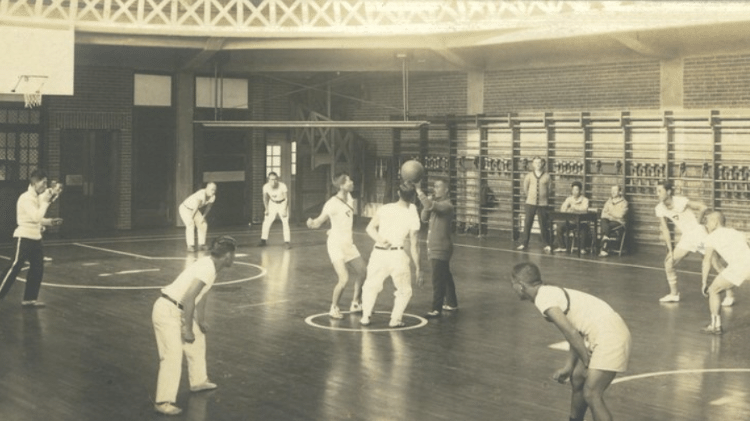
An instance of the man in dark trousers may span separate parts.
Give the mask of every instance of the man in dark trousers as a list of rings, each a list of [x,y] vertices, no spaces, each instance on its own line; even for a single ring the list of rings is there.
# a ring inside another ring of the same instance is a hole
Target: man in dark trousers
[[[25,262],[29,261],[30,267],[28,273],[22,306],[27,307],[45,307],[44,302],[37,301],[43,276],[44,262],[44,257],[42,241],[42,233],[46,226],[53,226],[62,224],[62,218],[44,218],[48,208],[59,196],[62,188],[59,184],[53,189],[48,188],[47,174],[42,170],[37,169],[31,173],[29,186],[27,191],[21,194],[17,202],[17,222],[18,226],[13,235],[16,242],[16,247],[12,263],[3,273],[0,283],[0,300],[6,296],[16,279]]]
[[[428,256],[432,266],[433,299],[431,311],[426,314],[427,318],[439,317],[443,310],[455,311],[458,307],[454,281],[450,268],[450,260],[453,250],[453,244],[451,236],[451,226],[454,210],[448,194],[449,188],[447,179],[437,177],[434,182],[434,197],[427,196],[421,190],[417,189],[418,197],[423,206],[421,217],[422,221],[429,222],[429,229],[427,239]]]
[[[523,232],[520,240],[521,244],[517,248],[517,250],[526,250],[528,246],[531,231],[535,215],[538,215],[541,234],[545,252],[551,252],[551,248],[552,240],[549,233],[549,222],[547,206],[549,205],[548,197],[551,191],[551,179],[548,173],[545,172],[545,162],[541,157],[537,156],[532,159],[533,170],[524,177],[522,185],[526,199],[524,207],[524,223]]]

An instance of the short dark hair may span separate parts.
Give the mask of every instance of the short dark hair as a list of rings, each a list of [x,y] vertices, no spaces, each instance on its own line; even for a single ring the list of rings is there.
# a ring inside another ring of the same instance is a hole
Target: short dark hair
[[[543,283],[540,271],[537,265],[527,262],[521,263],[514,266],[511,275],[512,280],[518,282],[522,282],[530,286],[542,285]]]
[[[583,186],[581,182],[579,181],[575,181],[571,183],[571,188],[578,186],[579,190],[583,190]]]
[[[667,180],[661,180],[657,182],[657,185],[659,185],[663,187],[666,190],[672,193],[673,194],[674,193],[674,189],[673,184],[671,181]]]
[[[278,179],[278,174],[276,172],[272,171],[268,173],[267,178],[270,178],[272,175],[277,177]]]
[[[235,252],[236,248],[236,241],[233,237],[229,236],[220,236],[213,240],[210,251],[211,256],[214,257],[219,258],[231,252]]]
[[[41,169],[34,169],[30,175],[29,179],[30,183],[34,183],[34,184],[48,177],[45,171]]]
[[[413,202],[416,196],[416,190],[414,185],[410,183],[400,183],[398,193],[400,198],[408,202]]]
[[[339,171],[341,172],[336,173],[333,178],[333,185],[340,188],[344,183],[347,177],[351,178],[350,177],[349,173],[344,171]]]
[[[432,177],[433,183],[438,182],[440,182],[447,186],[449,186],[449,178],[444,176],[434,176],[436,177]]]

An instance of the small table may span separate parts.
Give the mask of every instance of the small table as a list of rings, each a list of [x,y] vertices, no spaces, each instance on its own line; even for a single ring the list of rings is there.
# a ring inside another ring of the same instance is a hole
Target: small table
[[[587,222],[591,223],[589,229],[593,228],[591,239],[591,248],[592,254],[596,254],[597,235],[598,229],[599,211],[591,211],[584,213],[554,211],[550,211],[548,214],[549,222],[550,238],[554,240],[554,223],[559,222],[574,223],[576,227],[579,227],[581,223]],[[578,245],[578,256],[580,256],[582,247],[578,242],[578,228],[574,230],[576,242]]]

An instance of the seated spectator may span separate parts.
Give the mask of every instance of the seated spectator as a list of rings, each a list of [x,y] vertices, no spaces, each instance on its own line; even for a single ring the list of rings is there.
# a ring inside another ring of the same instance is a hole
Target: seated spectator
[[[555,239],[557,246],[555,252],[566,251],[564,236],[570,229],[578,229],[579,247],[583,245],[587,244],[588,232],[589,228],[587,223],[582,223],[576,228],[575,223],[562,221],[558,223],[555,230],[556,234]],[[588,212],[589,204],[589,200],[581,194],[582,190],[582,182],[576,181],[571,184],[572,194],[564,202],[560,209],[561,212],[584,213]],[[581,247],[581,254],[587,254],[586,247]]]
[[[602,236],[600,244],[600,252],[599,256],[605,257],[609,255],[607,248],[609,243],[610,239],[616,238],[615,230],[619,229],[625,225],[625,218],[628,211],[628,202],[622,196],[622,191],[621,186],[617,185],[611,187],[611,195],[604,206],[601,214],[600,229]]]

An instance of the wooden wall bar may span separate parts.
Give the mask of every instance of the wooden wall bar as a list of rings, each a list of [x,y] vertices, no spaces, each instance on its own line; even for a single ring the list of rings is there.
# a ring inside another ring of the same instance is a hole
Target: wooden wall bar
[[[725,211],[730,226],[750,232],[750,120],[750,110],[692,110],[688,111],[647,111],[579,113],[524,113],[501,116],[471,116],[439,118],[442,124],[431,124],[424,161],[429,175],[438,173],[451,176],[456,210],[457,232],[491,236],[492,231],[511,231],[515,240],[523,224],[523,206],[522,179],[530,169],[533,157],[540,156],[547,160],[547,169],[553,180],[552,204],[557,208],[570,193],[570,183],[581,180],[592,208],[601,209],[608,197],[611,185],[621,185],[630,204],[630,220],[632,237],[636,243],[655,244],[660,242],[654,208],[657,203],[656,184],[660,179],[669,179],[674,182],[676,193],[702,201],[710,208]],[[446,154],[450,160],[445,168]]]

